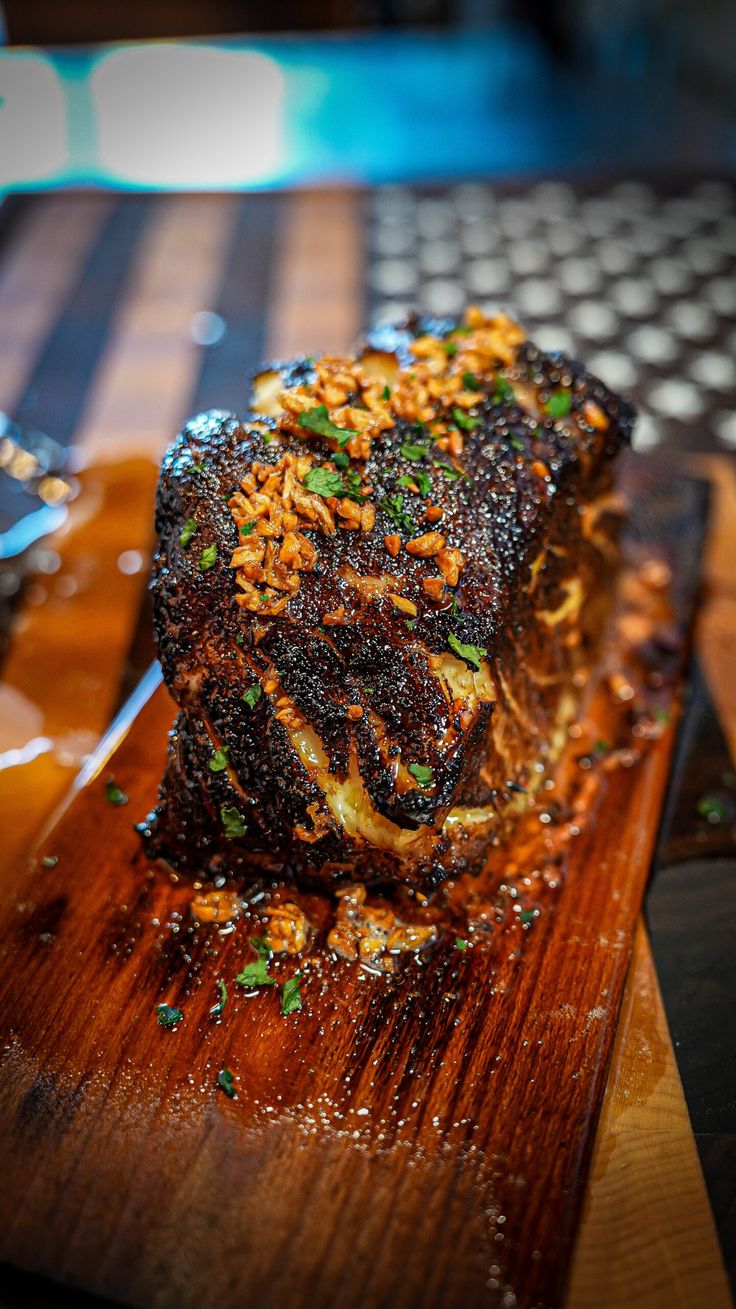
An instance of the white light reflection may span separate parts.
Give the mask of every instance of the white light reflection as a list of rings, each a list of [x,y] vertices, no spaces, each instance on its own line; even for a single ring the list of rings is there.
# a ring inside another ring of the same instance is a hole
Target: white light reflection
[[[122,181],[156,187],[215,187],[255,183],[271,178],[282,158],[281,119],[285,79],[273,59],[258,53],[217,49],[213,47],[167,43],[115,50],[100,59],[91,75],[91,96],[95,108],[99,163]]]
[[[4,51],[0,63],[0,186],[25,184],[53,178],[68,166],[67,129],[67,113],[63,81],[46,56],[24,51]]]

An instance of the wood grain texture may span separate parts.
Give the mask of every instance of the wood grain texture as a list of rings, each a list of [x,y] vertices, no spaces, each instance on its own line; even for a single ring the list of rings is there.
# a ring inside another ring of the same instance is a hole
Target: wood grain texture
[[[0,268],[0,407],[12,413],[32,370],[34,362],[62,309],[65,299],[79,274],[84,260],[110,212],[112,205],[110,198],[100,195],[81,195],[73,197],[55,198],[34,208],[23,226],[15,236]]]
[[[369,978],[350,965],[307,972],[303,1012],[285,1021],[273,993],[232,996],[221,1024],[209,1016],[218,976],[232,982],[247,949],[242,930],[226,935],[191,923],[189,886],[147,866],[129,819],[149,808],[160,772],[171,708],[164,691],[154,692],[112,758],[96,757],[68,812],[42,847],[58,864],[17,871],[3,914],[6,954],[0,977],[3,1011],[12,1017],[0,1079],[0,1116],[15,1144],[5,1160],[7,1203],[0,1202],[0,1249],[8,1259],[136,1305],[235,1304],[248,1295],[263,1306],[378,1302],[404,1306],[560,1303],[628,960],[666,776],[672,725],[636,767],[608,773],[582,834],[570,845],[565,881],[529,934],[511,916],[486,948],[459,954],[451,937],[406,976]],[[174,1033],[158,1028],[152,1006],[161,999],[183,1008],[186,1018]],[[109,770],[130,798],[129,808],[111,809],[104,798]],[[216,1088],[217,1070],[233,1067],[239,1100],[230,1103]],[[207,1256],[215,1235],[220,1253],[216,1270]]]
[[[688,1117],[644,924],[640,920],[597,1136],[585,1206],[575,1252],[566,1309],[605,1309],[624,1304],[634,1309],[687,1309],[699,1303],[711,1309],[728,1309],[732,1303]]]
[[[640,921],[604,1100],[571,1275],[567,1309],[610,1309],[625,1302],[641,1309],[664,1309],[676,1305],[731,1306],[732,1300],[719,1248],[644,925]],[[736,550],[736,476],[732,462],[724,457],[698,457],[689,462],[693,472],[709,479],[713,491],[710,523],[704,558],[704,591],[696,626],[695,647],[717,705],[720,721],[736,761],[736,701],[732,671],[736,608],[733,561]]]
[[[316,192],[304,191],[290,196],[280,231],[280,249],[270,307],[266,359],[286,359],[305,354],[339,353],[349,350],[364,326],[361,314],[361,282],[362,260],[359,197],[349,192]]]
[[[30,841],[65,788],[77,753],[89,745],[90,737],[74,737],[76,730],[97,735],[104,726],[120,674],[125,642],[125,615],[138,580],[122,574],[114,565],[121,548],[145,548],[153,470],[153,449],[168,438],[170,431],[155,432],[145,458],[116,468],[114,461],[120,454],[120,442],[136,431],[141,400],[133,385],[128,394],[128,418],[117,426],[118,443],[104,441],[107,404],[99,404],[99,441],[111,463],[107,487],[101,495],[95,472],[67,533],[54,543],[62,558],[61,578],[77,577],[84,559],[97,554],[101,559],[101,577],[91,585],[83,572],[83,585],[70,597],[53,583],[49,588],[54,617],[49,627],[46,604],[35,591],[16,632],[10,675],[0,687],[0,721],[5,732],[4,749],[27,739],[28,714],[38,710],[51,727],[58,749],[0,773],[0,810],[13,821],[2,823],[3,840],[0,844],[0,877],[6,881],[22,868]],[[645,1156],[626,1147],[631,1117],[620,1119],[614,1140],[612,1119],[604,1110],[591,1183],[593,1213],[596,1200],[608,1218],[608,1241],[619,1253],[618,1278],[598,1277],[593,1266],[591,1278],[600,1282],[594,1303],[616,1308],[644,1284],[652,1289],[650,1248],[658,1244],[660,1284],[652,1290],[651,1307],[662,1303],[668,1287],[676,1287],[688,1273],[681,1264],[679,1235],[684,1221],[691,1231],[702,1231],[707,1246],[711,1226],[709,1213],[702,1193],[681,1180],[690,1168],[687,1115],[682,1105],[678,1125],[685,1148],[677,1151],[679,1185],[666,1184],[661,1171],[652,1171]],[[721,566],[714,580],[713,602],[721,608],[720,647],[722,651],[721,706],[729,698],[728,646],[735,624],[722,608],[732,591],[729,554],[733,549],[732,537],[720,531],[728,525],[725,510],[712,541]],[[281,285],[282,323],[272,314],[272,353],[283,354],[308,347],[301,327],[309,318],[310,305],[302,299],[287,311],[291,288]],[[44,282],[31,278],[20,283],[25,301],[36,301],[29,313],[40,326],[29,334],[15,364],[26,378],[32,365],[30,354],[40,346],[44,329]],[[347,258],[339,261],[334,293],[341,298],[359,328],[357,264],[350,266]],[[641,1030],[632,1024],[624,1027],[612,1071],[612,1083],[623,1095],[631,1085],[626,1071],[631,1065],[625,1054],[628,1048],[637,1049]],[[171,1129],[171,1155],[178,1160],[181,1177],[173,1189],[183,1186],[187,1171],[197,1170],[197,1160],[186,1155],[185,1115],[178,1120],[183,1135],[179,1144],[176,1121],[164,1120]],[[89,681],[82,687],[73,667],[64,667],[57,651],[57,636],[76,650],[84,649]],[[146,354],[145,317],[136,311],[127,318],[138,345],[130,357],[142,359]],[[55,250],[58,262],[47,272],[54,286],[64,270],[53,240],[54,222],[50,220],[43,245],[50,263]],[[677,1221],[665,1230],[657,1221],[657,1205],[676,1201],[682,1195]],[[646,954],[637,949],[628,987],[629,996],[636,996],[640,969],[649,967]],[[158,386],[165,392],[173,377],[184,389],[192,380],[177,369],[162,371]],[[180,283],[172,282],[172,295],[184,290],[190,265],[186,247],[181,245]],[[347,239],[353,250],[359,249],[354,199],[341,207],[354,226]],[[227,1162],[219,1182],[224,1207],[228,1205],[234,1167]],[[625,1158],[630,1185],[622,1190],[617,1184],[615,1158]],[[218,1229],[203,1257],[208,1266],[217,1261],[221,1237]],[[57,1266],[50,1257],[45,1264],[52,1277],[67,1277],[69,1265],[63,1257]],[[316,335],[315,346],[343,343],[328,326]],[[154,269],[152,260],[142,267],[137,289],[145,293]],[[167,1211],[187,1217],[181,1203],[170,1192],[165,1199]],[[708,470],[734,480],[725,460],[717,459]],[[133,1132],[133,1111],[118,1124],[121,1138]],[[656,1125],[659,1105],[649,1090],[647,1104],[650,1120]],[[97,1004],[97,996],[77,997],[76,1006],[82,1011]],[[69,1201],[80,1200],[80,1221],[84,1220],[82,1189],[77,1182]],[[577,1252],[584,1251],[586,1235],[596,1228],[586,1219]],[[596,1159],[607,1159],[607,1146],[611,1146],[611,1167],[596,1167]],[[299,239],[298,224],[283,226],[296,243]],[[187,404],[179,392],[170,402],[173,410]],[[643,1208],[638,1201],[643,1189],[653,1200]],[[289,340],[284,326],[300,317]],[[329,249],[322,243],[322,267],[329,261]],[[624,1236],[636,1229],[640,1239],[634,1244]],[[207,307],[206,280],[202,285],[203,302],[195,307]],[[67,1151],[68,1166],[74,1172],[71,1146]],[[147,317],[152,330],[156,330],[156,314]],[[217,251],[208,245],[213,264],[217,264]],[[301,258],[310,260],[310,250],[306,244]],[[206,200],[216,209],[215,197],[199,197]],[[668,1048],[670,1075],[675,1064]],[[194,368],[194,358],[188,352],[189,370]],[[113,381],[121,375],[114,368],[110,374]],[[38,578],[38,586],[47,586],[47,578]],[[697,1293],[693,1280],[684,1283]],[[222,1135],[222,1126],[215,1126],[214,1133]],[[138,1251],[129,1252],[134,1263]],[[639,1105],[640,1119],[646,1106]],[[700,1302],[694,1293],[690,1303]],[[581,1285],[573,1279],[572,1290]],[[158,316],[159,332],[164,319]],[[673,1289],[671,1303],[677,1303]],[[32,272],[33,261],[25,267]]]

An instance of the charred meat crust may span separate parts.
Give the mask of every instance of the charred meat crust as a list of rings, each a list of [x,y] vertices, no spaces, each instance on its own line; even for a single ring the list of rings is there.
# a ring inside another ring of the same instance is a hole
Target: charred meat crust
[[[442,509],[442,535],[462,548],[465,565],[458,585],[442,604],[426,604],[427,560],[402,551],[389,556],[383,538],[399,530],[380,504],[416,466],[400,449],[417,436],[415,424],[401,420],[375,440],[364,471],[378,509],[373,531],[341,531],[319,539],[319,562],[276,618],[253,615],[237,605],[231,560],[240,538],[228,502],[254,460],[273,465],[284,451],[315,456],[314,440],[293,435],[273,440],[274,421],[212,411],[189,422],[165,457],[156,501],[157,542],[152,581],[156,635],[164,677],[180,708],[157,809],[142,828],[150,852],[189,872],[228,870],[248,881],[265,874],[372,881],[398,879],[433,885],[446,876],[458,847],[473,864],[472,832],[442,827],[450,808],[490,806],[499,821],[509,798],[507,782],[525,785],[534,764],[549,758],[560,702],[597,641],[614,561],[609,532],[589,533],[583,510],[608,495],[614,455],[631,433],[634,411],[578,365],[522,344],[512,374],[544,395],[565,384],[578,412],[590,401],[606,416],[605,427],[566,423],[524,411],[512,396],[479,395],[476,426],[464,433],[461,476],[448,477],[445,457],[432,449],[422,466],[432,481],[431,500]],[[458,723],[458,702],[427,662],[451,656],[449,635],[485,651],[490,693],[479,697],[471,723]],[[355,779],[372,814],[408,836],[400,848],[350,835],[336,819],[319,779],[320,771],[335,779]],[[410,340],[428,330],[443,338],[457,324],[414,319],[404,328],[373,334],[364,347],[391,351],[410,361]],[[387,577],[419,611],[410,621],[386,595],[366,598],[354,579]],[[397,767],[414,763],[431,769],[431,785],[397,785]],[[309,361],[273,366],[289,387],[309,377]],[[585,598],[566,621],[539,620],[562,612],[575,577]],[[289,723],[290,706],[310,730],[299,754]],[[223,810],[238,812],[245,834],[226,834]],[[225,747],[227,766],[212,772],[213,754]],[[197,527],[190,541],[182,543],[182,527],[190,519]],[[243,697],[253,686],[261,696],[250,704]]]

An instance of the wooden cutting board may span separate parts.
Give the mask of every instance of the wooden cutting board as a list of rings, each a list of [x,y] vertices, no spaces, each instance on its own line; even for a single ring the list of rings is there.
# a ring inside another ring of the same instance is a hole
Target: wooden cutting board
[[[122,551],[141,551],[145,565],[157,462],[179,421],[192,408],[191,387],[200,363],[187,328],[192,314],[214,301],[240,197],[184,196],[161,198],[139,245],[87,391],[76,433],[77,446],[91,466],[81,477],[82,490],[68,527],[51,542],[62,563],[56,578],[37,577],[17,624],[0,685],[0,745],[6,756],[33,737],[40,747],[0,773],[0,876],[7,904],[23,903],[20,888],[30,843],[67,787],[73,760],[92,746],[109,721],[140,600],[141,577],[116,567]],[[570,1309],[673,1309],[703,1303],[714,1309],[731,1304],[648,945],[640,920],[599,1124],[566,1305]],[[361,210],[354,194],[305,192],[283,197],[273,284],[269,289],[263,357],[284,357],[299,350],[346,349],[360,328]],[[0,267],[3,352],[0,361],[0,402],[12,413],[90,247],[108,203],[107,197],[50,197]],[[728,738],[736,750],[736,710],[731,669],[736,613],[732,579],[736,501],[736,480],[725,456],[702,462],[697,472],[712,478],[717,492],[705,573],[709,590],[700,618],[698,648]],[[59,1279],[106,1286],[102,1230],[96,1231],[94,1257],[87,1263],[82,1248],[96,1227],[80,1183],[73,1194],[62,1193],[70,1259],[57,1238],[46,1253],[43,1207],[34,1228],[32,1208],[24,1207],[23,1263]],[[226,1171],[217,1180],[218,1212],[203,1260],[208,1269],[239,1257],[228,1248],[218,1217],[233,1206],[233,1189]],[[162,1187],[165,1213],[176,1219],[174,1200],[199,1162],[179,1148],[173,1119],[162,1114],[161,1123],[172,1128],[170,1156],[178,1177]],[[169,1238],[174,1263],[193,1260],[187,1225]],[[68,997],[80,1020],[102,999],[94,992]],[[131,1109],[116,1125],[121,1144],[136,1124],[134,1095]],[[154,1260],[153,1233],[131,1252],[134,1265],[145,1249],[148,1267]],[[235,1203],[251,1214],[246,1182],[235,1191]],[[42,1031],[37,1032],[38,1066],[48,1071]],[[74,1174],[74,1144],[82,1138],[65,1145],[67,1169]],[[60,968],[52,970],[55,995],[66,981]],[[169,1276],[165,1259],[156,1267],[159,1287]],[[289,1262],[288,1229],[284,1227],[284,1264]],[[90,1146],[97,1129],[90,1117]],[[38,1151],[47,1144],[39,1131]]]
[[[250,955],[244,932],[196,928],[190,916],[191,887],[146,864],[131,819],[143,817],[156,795],[173,708],[154,671],[85,767],[67,810],[42,843],[43,860],[18,868],[3,893],[0,997],[8,1028],[0,1071],[0,1119],[3,1129],[0,1255],[13,1262],[136,1306],[281,1305],[532,1305],[561,1303],[639,908],[653,846],[677,714],[677,676],[662,694],[671,722],[635,766],[611,770],[589,800],[582,832],[569,844],[560,886],[543,885],[534,927],[521,926],[512,906],[485,946],[459,952],[452,936],[393,978],[369,976],[353,965],[305,971],[303,1010],[284,1019],[274,991],[237,995],[231,981]],[[633,515],[630,536],[666,552],[675,579],[676,628],[688,627],[703,506],[692,483],[681,481],[655,492],[661,473],[637,481],[640,510]],[[159,1027],[153,1007],[162,1000],[181,1007],[185,1019],[171,1032]],[[514,843],[543,865],[539,823]],[[218,977],[228,981],[231,996],[220,1021],[210,1015]],[[106,782],[113,774],[129,804],[113,808],[106,801]],[[225,1066],[234,1072],[237,1100],[227,1099],[216,1083]],[[671,674],[685,657],[669,655]]]

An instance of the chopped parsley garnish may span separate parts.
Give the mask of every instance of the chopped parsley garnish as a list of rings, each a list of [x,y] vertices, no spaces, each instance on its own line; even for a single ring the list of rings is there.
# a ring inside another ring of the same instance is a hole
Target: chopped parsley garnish
[[[416,473],[409,475],[404,475],[398,479],[397,485],[411,489],[416,488],[422,496],[428,496],[432,487],[431,479],[424,470],[419,469]]]
[[[457,342],[450,340],[445,340],[443,343],[443,348],[445,353],[448,358],[452,358],[457,354],[458,348]]]
[[[460,608],[456,596],[452,593],[451,600],[451,610],[453,617],[457,617],[460,613]]]
[[[241,972],[237,974],[235,980],[236,984],[248,989],[253,989],[265,985],[275,985],[277,980],[268,973],[268,957],[261,957],[246,965]]]
[[[182,548],[186,548],[199,528],[194,518],[188,518],[184,524],[179,537],[179,543]]]
[[[455,948],[461,952],[465,952],[469,947],[469,943],[466,939],[459,937],[455,937]]]
[[[361,481],[360,474],[354,469],[350,469],[345,472],[343,481],[344,491],[344,495],[348,498],[358,503],[362,503],[365,497],[361,487]]]
[[[340,446],[346,445],[352,437],[358,435],[358,431],[350,429],[341,429],[330,420],[326,406],[320,405],[312,409],[301,413],[299,420],[300,427],[326,438],[336,440]]]
[[[244,635],[240,632],[235,638],[235,643],[239,646],[243,646],[244,642]]]
[[[216,985],[219,995],[219,999],[215,1005],[209,1011],[211,1016],[218,1017],[222,1015],[228,998],[227,986],[223,979],[217,979]]]
[[[598,739],[593,746],[595,753],[604,754],[610,751],[611,747],[609,742],[604,739]]]
[[[524,445],[522,441],[518,438],[510,435],[509,440],[510,445],[516,450],[520,452],[524,452]]]
[[[183,1019],[183,1011],[164,1003],[156,1005],[155,1010],[158,1022],[163,1028],[172,1028]]]
[[[255,527],[255,519],[242,524],[239,528],[239,533],[244,536],[248,536],[251,535]]]
[[[220,814],[225,836],[229,840],[235,839],[244,836],[246,831],[245,821],[242,815],[235,807],[223,805],[220,810]]]
[[[562,389],[551,394],[549,399],[544,406],[545,412],[554,419],[558,420],[568,416],[571,411],[573,401],[572,392],[568,389]]]
[[[259,958],[263,958],[268,959],[272,953],[272,949],[268,938],[264,936],[253,936],[250,942],[253,948],[256,952]]]
[[[457,480],[462,477],[468,475],[456,469],[453,465],[446,462],[438,461],[435,466],[441,469],[446,478],[451,481]]]
[[[230,1099],[238,1099],[234,1084],[233,1075],[230,1069],[224,1068],[219,1071],[217,1078],[217,1085]]]
[[[480,424],[480,418],[471,416],[455,406],[452,411],[453,420],[459,428],[467,432],[471,431]]]
[[[480,389],[480,384],[475,374],[466,370],[462,375],[463,386],[468,390],[477,391]]]
[[[424,444],[405,442],[400,446],[400,453],[408,460],[412,462],[419,462],[427,456],[429,447]]]
[[[309,491],[326,499],[343,496],[359,502],[364,498],[361,492],[360,483],[360,475],[356,470],[347,469],[344,475],[322,467],[316,467],[309,470],[304,479],[303,485]]]
[[[205,460],[200,462],[196,462],[192,464],[192,471],[198,473],[203,473],[206,468],[206,464]]]
[[[382,399],[385,401],[390,399],[391,395],[391,388],[387,385],[385,385],[382,394]]]
[[[710,823],[715,825],[725,820],[728,815],[728,810],[726,805],[716,797],[704,796],[698,801],[697,808],[697,812],[700,817],[704,818]]]
[[[536,918],[536,911],[532,908],[527,910],[523,910],[519,915],[519,923],[525,926],[531,923]]]
[[[415,525],[409,514],[404,511],[403,507],[404,499],[403,495],[399,493],[392,496],[384,496],[378,505],[396,525],[405,531],[411,533],[415,532]]]
[[[201,553],[198,567],[200,572],[204,572],[208,570],[215,564],[217,557],[217,543],[204,547]]]
[[[228,745],[217,748],[214,752],[209,762],[209,768],[211,772],[216,773],[224,771],[228,765],[229,747]]]
[[[242,700],[247,704],[250,709],[253,709],[262,696],[262,689],[260,685],[256,683],[249,687],[242,696]]]
[[[413,763],[408,766],[408,771],[416,780],[420,786],[425,787],[433,786],[433,774],[431,766]]]
[[[407,619],[405,626],[408,632],[412,632],[416,624],[416,619]]]
[[[487,653],[487,649],[464,643],[453,633],[450,633],[448,637],[448,645],[453,651],[478,671],[480,670],[481,660]]]
[[[302,978],[302,974],[300,970],[293,977],[285,982],[282,989],[282,1013],[285,1017],[294,1012],[299,1011],[302,1007],[302,997],[299,983]]]
[[[349,467],[350,461],[348,454],[342,451],[337,451],[332,453],[331,458],[332,463],[339,469],[344,469]]]
[[[42,858],[41,862],[43,867],[50,868],[56,867],[59,861],[57,856],[51,855],[47,855]]]
[[[307,490],[324,498],[328,498],[342,496],[344,487],[343,479],[340,473],[331,471],[321,467],[316,467],[309,470],[304,479],[303,484]]]
[[[106,782],[105,791],[106,799],[108,803],[114,806],[123,806],[128,804],[128,796],[117,784],[114,779],[110,779]]]
[[[514,401],[514,391],[512,386],[507,379],[502,376],[497,375],[494,382],[494,390],[492,396],[492,403],[498,405],[509,402]]]

